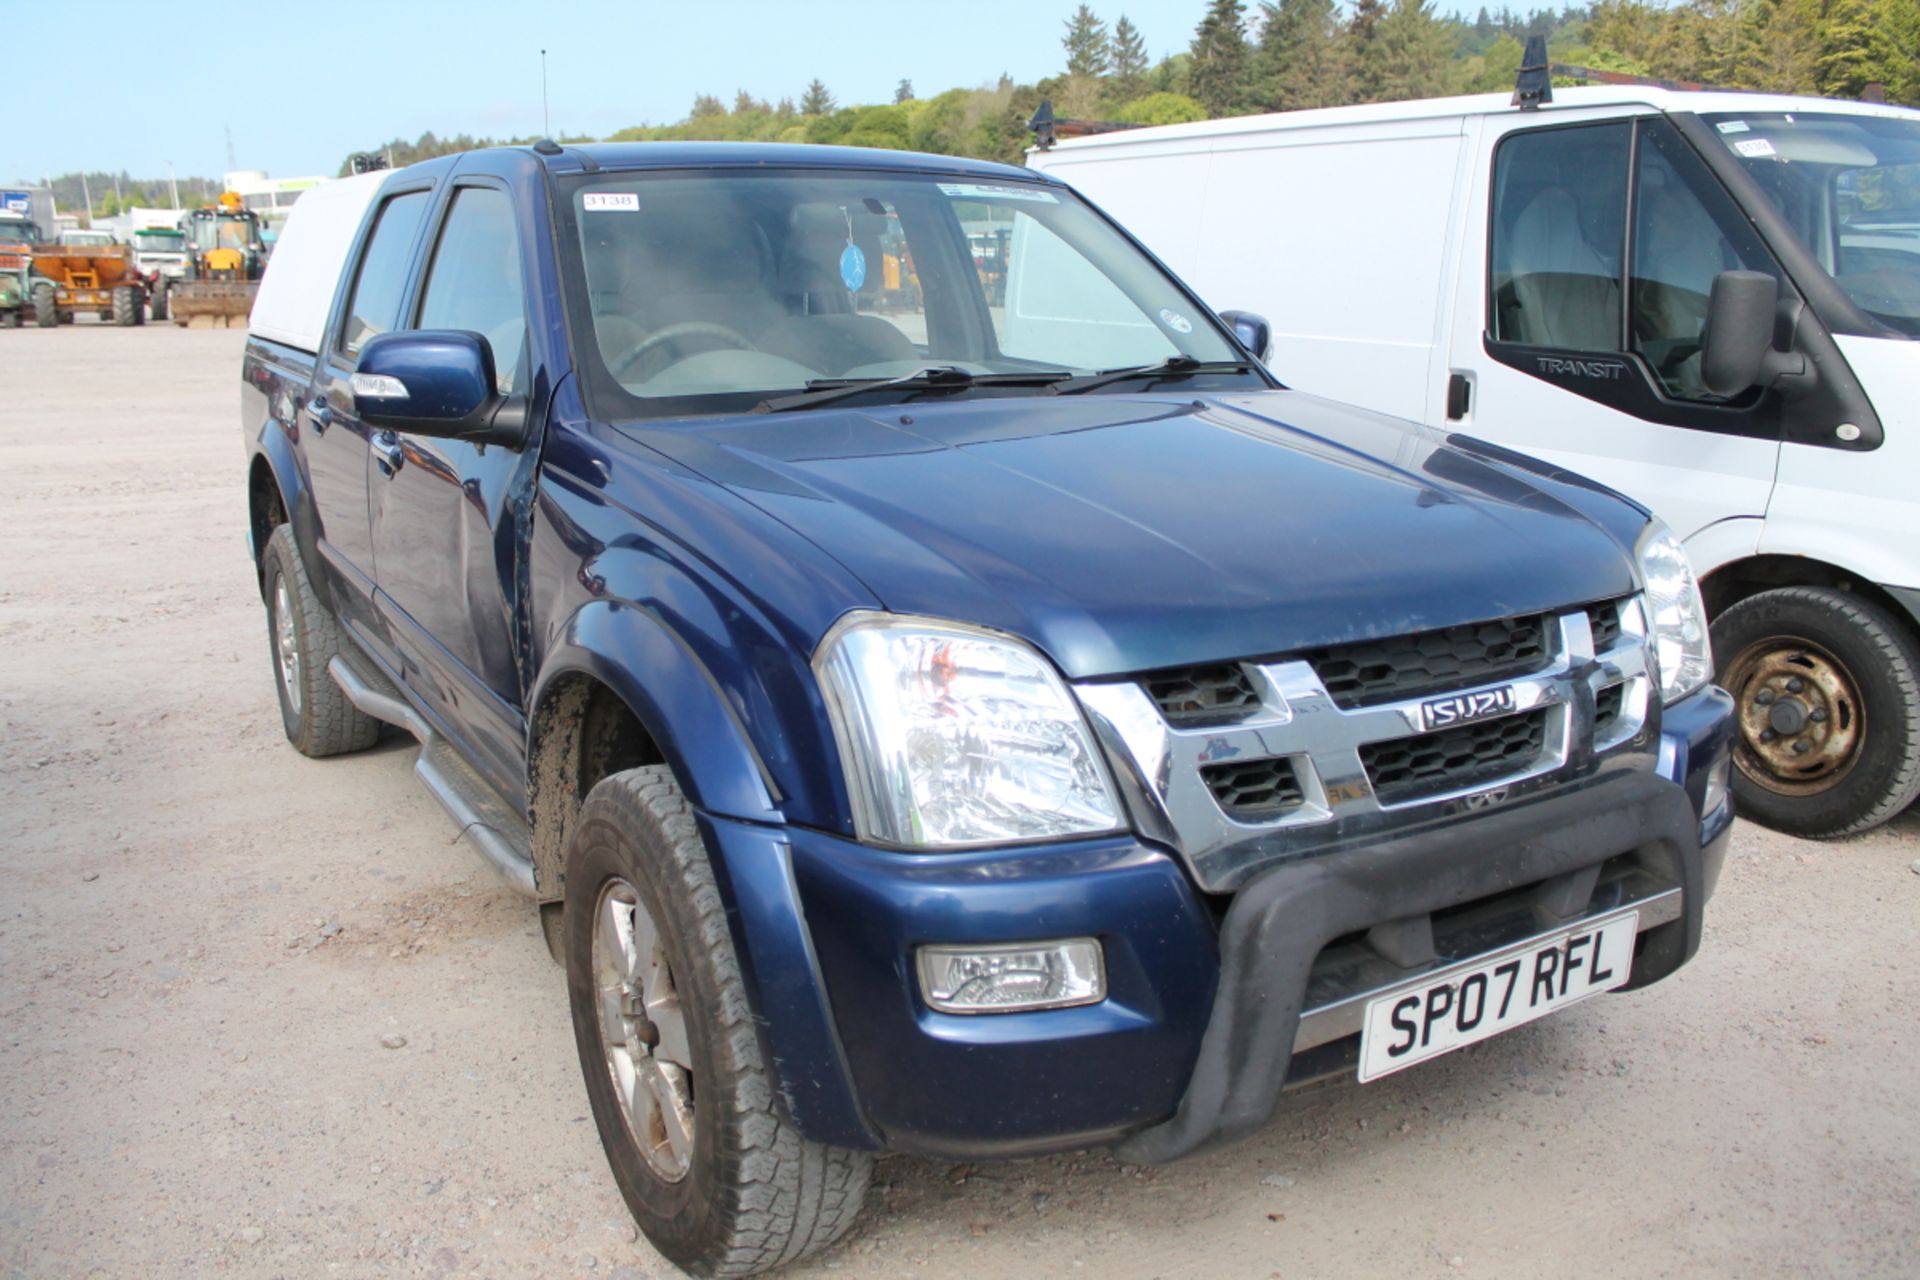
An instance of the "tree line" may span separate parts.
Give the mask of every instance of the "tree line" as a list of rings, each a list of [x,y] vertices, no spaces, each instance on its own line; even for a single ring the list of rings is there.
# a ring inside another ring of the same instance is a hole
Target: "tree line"
[[[1511,89],[1527,36],[1545,36],[1554,62],[1717,87],[1852,98],[1878,93],[1893,103],[1920,105],[1920,0],[1692,0],[1670,5],[1637,0],[1609,0],[1522,12],[1481,8],[1472,19],[1438,15],[1429,0],[1205,0],[1188,46],[1155,58],[1124,12],[1110,22],[1085,3],[1063,22],[1059,71],[1030,85],[1004,75],[978,88],[955,88],[924,98],[903,78],[889,103],[840,105],[827,85],[816,77],[799,94],[768,100],[741,89],[730,99],[701,93],[678,123],[623,128],[605,140],[730,140],[798,142],[906,149],[1018,162],[1031,138],[1025,124],[1042,100],[1051,100],[1057,117],[1139,125]],[[387,152],[395,166],[494,142],[428,134],[413,142],[397,139],[369,150]]]

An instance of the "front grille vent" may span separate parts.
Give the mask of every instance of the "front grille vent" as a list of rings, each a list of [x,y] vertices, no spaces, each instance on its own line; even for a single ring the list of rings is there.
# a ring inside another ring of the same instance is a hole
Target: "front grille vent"
[[[1259,698],[1243,668],[1235,664],[1214,664],[1173,669],[1148,675],[1141,680],[1145,689],[1170,724],[1177,728],[1229,723],[1246,717],[1259,703]]]
[[[1298,807],[1305,801],[1299,778],[1290,759],[1272,758],[1211,764],[1201,770],[1205,782],[1221,809],[1234,818],[1248,822],[1268,819]]]
[[[1371,743],[1360,747],[1360,758],[1380,804],[1395,804],[1487,783],[1524,771],[1537,761],[1544,747],[1547,707],[1533,711],[1416,736]]]
[[[1594,651],[1597,655],[1607,653],[1619,644],[1622,634],[1620,601],[1608,601],[1587,606],[1586,611],[1592,633]]]
[[[1595,737],[1605,737],[1619,720],[1623,708],[1626,685],[1622,683],[1609,686],[1599,691],[1596,696]]]
[[[1530,615],[1306,651],[1298,656],[1310,661],[1336,704],[1346,710],[1525,675],[1543,667],[1549,659],[1549,618],[1545,615]]]

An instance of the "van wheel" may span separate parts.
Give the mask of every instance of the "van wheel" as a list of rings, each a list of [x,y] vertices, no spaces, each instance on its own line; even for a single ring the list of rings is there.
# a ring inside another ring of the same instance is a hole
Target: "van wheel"
[[[326,666],[342,649],[337,622],[318,601],[294,542],[290,525],[282,524],[271,534],[264,558],[263,586],[267,608],[268,640],[286,737],[302,754],[318,758],[360,750],[374,745],[382,724],[358,709],[331,679]]]
[[[593,1115],[617,1184],[640,1228],[663,1255],[696,1276],[745,1276],[787,1263],[837,1240],[859,1213],[871,1170],[871,1155],[810,1142],[785,1117],[762,1053],[723,906],[691,807],[666,767],[649,765],[606,778],[589,794],[567,851],[562,929],[575,1039]]]
[[[54,288],[50,283],[40,283],[33,287],[31,293],[36,326],[43,328],[54,327],[60,322]]]
[[[1810,838],[1838,837],[1870,829],[1896,815],[1920,794],[1920,645],[1901,621],[1877,603],[1833,589],[1795,587],[1762,592],[1728,608],[1711,624],[1715,653],[1722,655],[1719,680],[1737,702],[1739,735],[1734,748],[1736,802],[1739,813],[1781,831]]]

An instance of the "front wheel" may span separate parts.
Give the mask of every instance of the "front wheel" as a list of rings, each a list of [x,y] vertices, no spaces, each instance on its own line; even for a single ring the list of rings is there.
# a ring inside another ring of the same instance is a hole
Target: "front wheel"
[[[150,317],[155,323],[168,320],[169,288],[163,284],[152,291],[150,298]]]
[[[1838,837],[1870,829],[1896,815],[1920,794],[1920,645],[1901,619],[1876,602],[1833,589],[1797,587],[1767,591],[1738,602],[1713,621],[1712,639],[1720,664],[1719,682],[1735,697],[1740,735],[1735,745],[1735,798],[1740,814],[1790,834],[1812,838]]]
[[[591,791],[567,850],[562,935],[577,1049],[593,1114],[617,1184],[642,1231],[662,1254],[696,1276],[746,1276],[779,1266],[834,1242],[857,1217],[871,1172],[870,1155],[807,1141],[785,1117],[761,1049],[723,906],[691,807],[666,768],[652,765],[608,777]]]
[[[58,311],[54,286],[49,283],[39,283],[30,290],[36,325],[42,328],[54,327],[61,322]]]

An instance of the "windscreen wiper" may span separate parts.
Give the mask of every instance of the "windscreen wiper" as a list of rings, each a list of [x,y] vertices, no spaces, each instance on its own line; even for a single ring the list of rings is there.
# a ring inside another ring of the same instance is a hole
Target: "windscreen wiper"
[[[773,413],[816,407],[863,394],[893,390],[924,391],[958,390],[981,386],[1045,386],[1072,378],[1071,371],[1060,370],[990,374],[976,374],[953,366],[931,366],[895,378],[839,378],[810,380],[804,392],[761,402],[754,412]]]
[[[1249,373],[1252,367],[1247,363],[1230,361],[1203,361],[1184,354],[1174,356],[1159,364],[1135,366],[1110,370],[1061,382],[1053,388],[1058,395],[1078,394],[1123,381],[1134,379],[1159,380],[1213,373]]]

